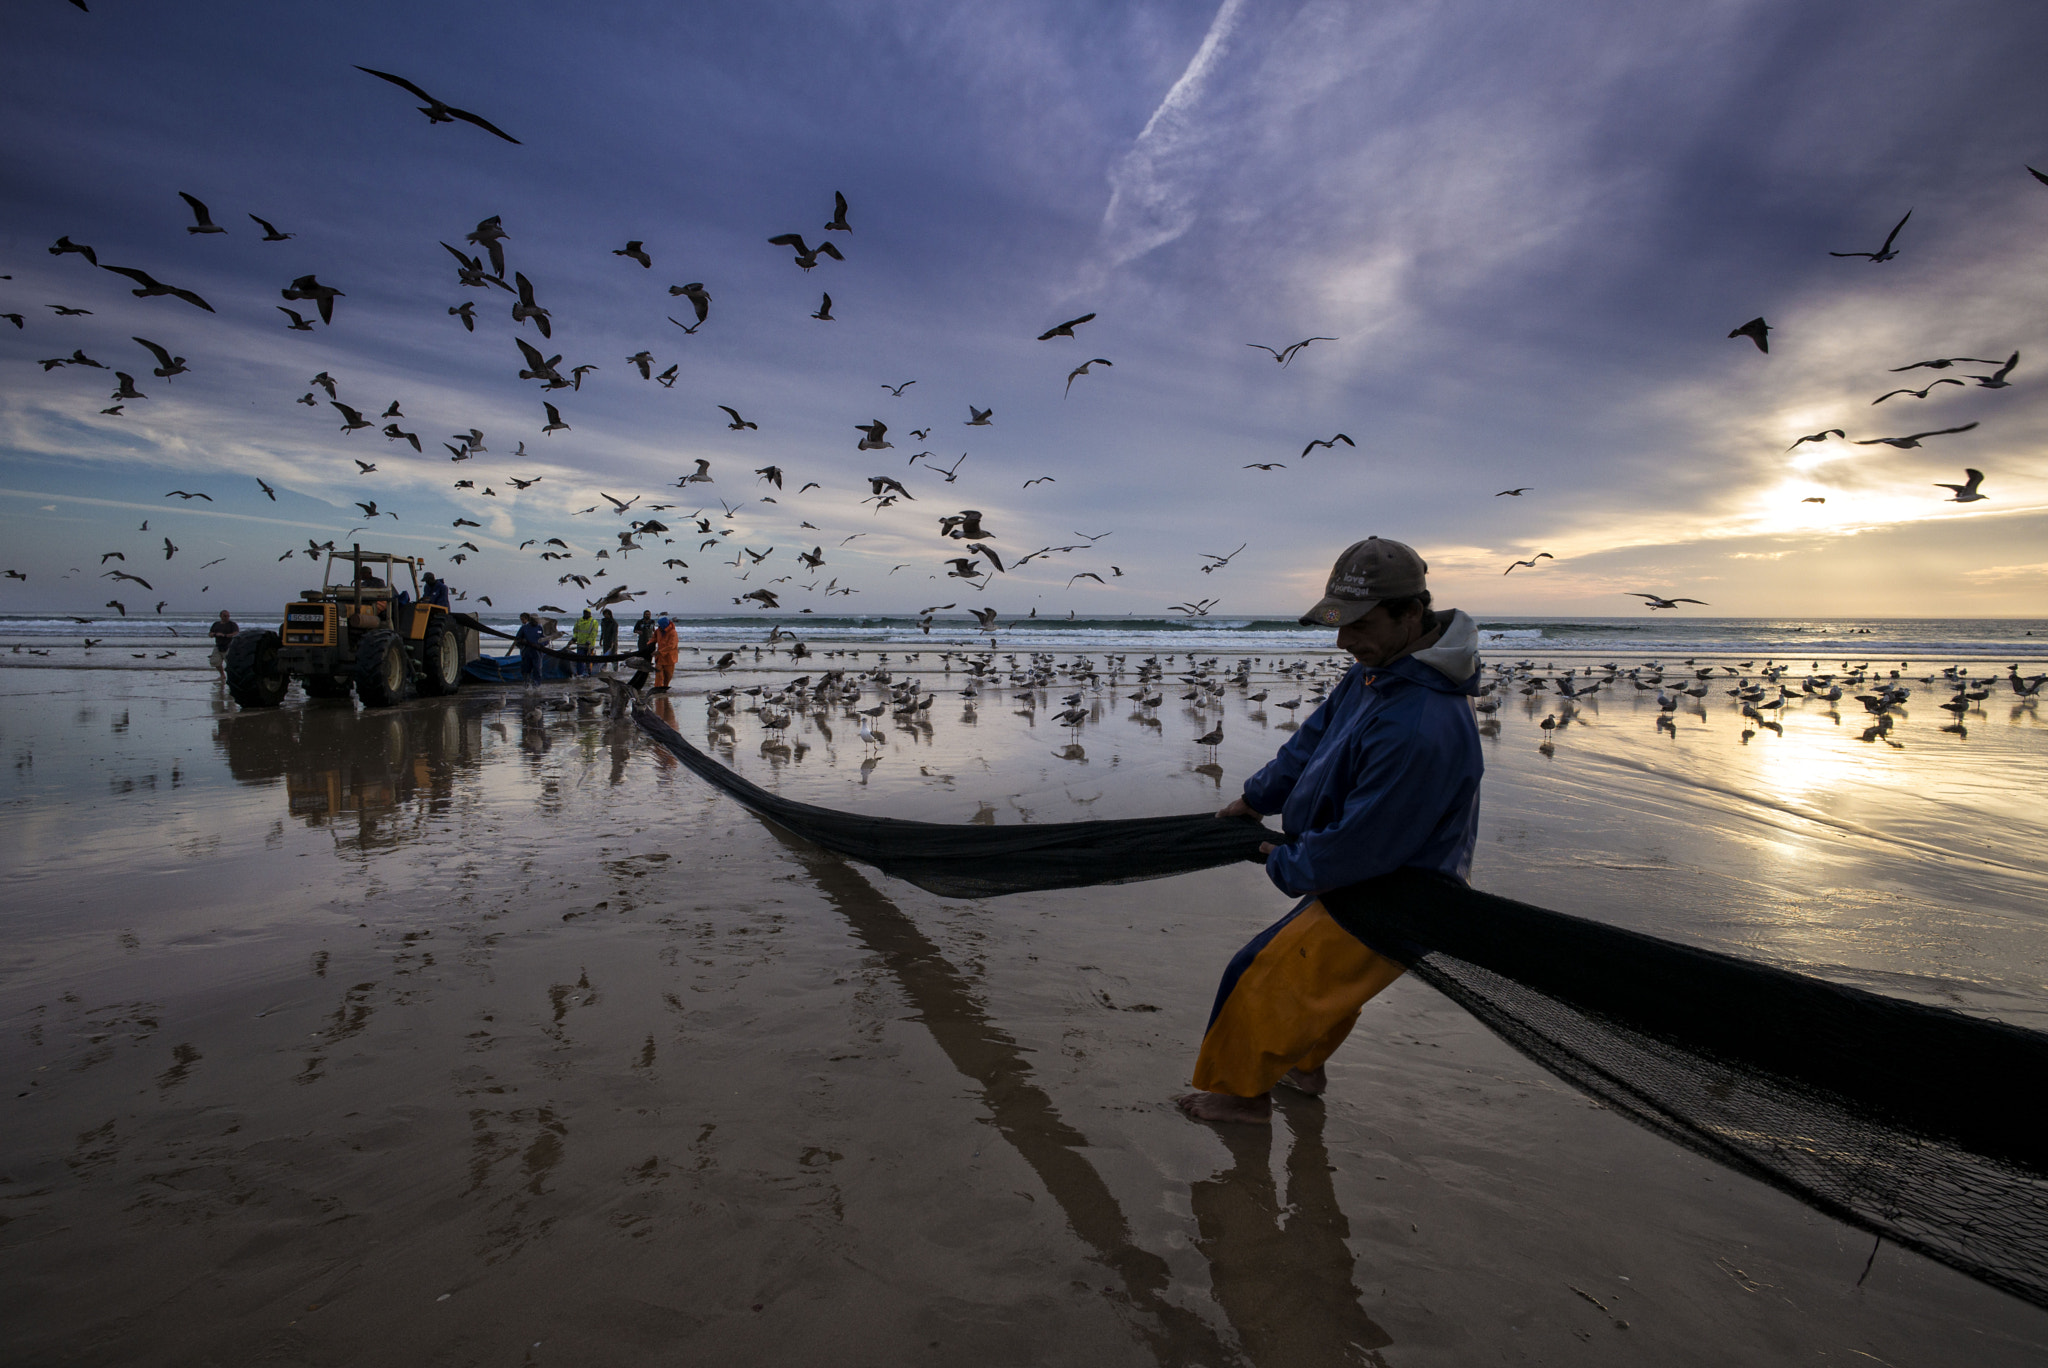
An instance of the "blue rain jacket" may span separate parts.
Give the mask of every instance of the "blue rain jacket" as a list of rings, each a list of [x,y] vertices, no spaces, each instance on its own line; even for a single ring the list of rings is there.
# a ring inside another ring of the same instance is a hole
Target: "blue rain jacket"
[[[1438,614],[1446,629],[1435,645],[1374,670],[1357,664],[1265,768],[1246,782],[1243,799],[1259,813],[1279,813],[1288,840],[1266,858],[1267,874],[1282,891],[1298,897],[1333,890],[1406,867],[1423,867],[1467,882],[1477,831],[1483,762],[1470,697],[1478,692],[1477,626],[1464,612]]]

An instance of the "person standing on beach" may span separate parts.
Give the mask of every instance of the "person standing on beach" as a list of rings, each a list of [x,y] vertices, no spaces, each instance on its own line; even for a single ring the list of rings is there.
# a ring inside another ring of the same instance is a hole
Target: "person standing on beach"
[[[515,640],[520,648],[522,681],[528,684],[537,683],[541,677],[541,657],[539,649],[543,640],[543,630],[533,614],[521,612],[520,617],[520,626],[515,634]]]
[[[654,636],[654,660],[657,682],[654,690],[665,693],[670,686],[679,657],[679,638],[671,619],[665,615],[657,621]]]
[[[215,622],[209,625],[208,631],[212,642],[210,661],[218,676],[224,679],[224,664],[227,652],[233,639],[241,629],[231,618],[228,610],[221,610]]]
[[[610,607],[602,610],[602,617],[599,630],[599,655],[613,655],[617,653],[618,633],[618,624]]]
[[[576,654],[586,658],[592,655],[598,636],[598,623],[587,607],[572,628],[572,641]],[[590,673],[590,665],[585,661],[580,661],[574,666],[577,677],[586,676]]]
[[[1336,644],[1357,661],[1328,699],[1219,815],[1244,818],[1280,813],[1286,840],[1261,845],[1269,877],[1282,891],[1302,899],[1290,913],[1242,947],[1225,970],[1191,1080],[1198,1091],[1175,1100],[1196,1121],[1269,1123],[1276,1082],[1319,1096],[1326,1088],[1325,1062],[1349,1034],[1363,1004],[1398,978],[1404,967],[1364,946],[1329,914],[1318,895],[1401,869],[1419,868],[1465,883],[1476,839],[1483,763],[1470,699],[1478,690],[1477,626],[1465,612],[1431,612],[1424,560],[1405,544],[1372,537],[1348,547],[1333,568],[1323,597],[1299,622],[1338,628]]]
[[[643,610],[643,615],[635,624],[636,644],[635,653],[645,658],[652,659],[653,643],[657,626],[651,610]]]

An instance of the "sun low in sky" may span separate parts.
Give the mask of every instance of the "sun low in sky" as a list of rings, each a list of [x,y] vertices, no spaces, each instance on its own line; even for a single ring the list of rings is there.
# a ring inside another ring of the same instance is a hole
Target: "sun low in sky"
[[[619,5],[576,15],[528,4],[171,7],[112,0],[24,0],[3,21],[8,156],[0,226],[0,534],[8,566],[0,611],[96,607],[100,556],[118,550],[181,612],[267,603],[306,585],[308,544],[356,541],[410,554],[500,606],[582,603],[623,582],[674,611],[789,613],[901,613],[948,601],[1015,614],[1160,617],[1199,602],[1224,615],[1299,612],[1344,544],[1373,533],[1412,542],[1429,559],[1438,600],[1484,613],[1642,613],[1641,591],[1702,599],[1711,615],[1989,615],[2037,612],[2048,590],[2048,185],[2035,64],[2048,16],[2016,5],[1972,16],[1908,6],[1348,4]]]

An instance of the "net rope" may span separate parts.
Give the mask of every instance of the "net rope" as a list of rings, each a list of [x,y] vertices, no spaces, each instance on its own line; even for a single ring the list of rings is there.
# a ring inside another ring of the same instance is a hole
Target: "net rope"
[[[2048,1035],[1516,902],[1416,869],[1321,895],[1342,926],[1464,1007],[1507,1044],[1576,1089],[1659,1135],[1852,1225],[2048,1309],[2048,1133],[2019,1100],[2048,1075]],[[1259,858],[1258,843],[1281,838],[1253,822],[1192,816],[995,827],[874,818],[790,801],[756,786],[694,747],[647,709],[634,719],[685,766],[753,812],[809,842],[941,895],[962,898],[1133,881]]]

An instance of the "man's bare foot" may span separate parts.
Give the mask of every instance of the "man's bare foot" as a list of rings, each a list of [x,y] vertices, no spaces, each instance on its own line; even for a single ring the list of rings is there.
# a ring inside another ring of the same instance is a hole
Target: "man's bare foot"
[[[1247,1098],[1215,1092],[1195,1092],[1175,1098],[1175,1105],[1190,1119],[1207,1122],[1231,1122],[1261,1124],[1271,1124],[1272,1102],[1269,1094]]]
[[[1326,1092],[1328,1084],[1325,1068],[1319,1066],[1312,1070],[1290,1069],[1278,1082],[1310,1097],[1319,1097]]]

